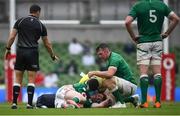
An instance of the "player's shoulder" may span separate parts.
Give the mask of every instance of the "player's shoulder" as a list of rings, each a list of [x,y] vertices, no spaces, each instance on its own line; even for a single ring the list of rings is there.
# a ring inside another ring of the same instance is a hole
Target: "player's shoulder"
[[[137,7],[145,3],[145,1],[143,0],[137,0],[139,1],[135,2],[136,3],[132,6]]]
[[[21,17],[16,20],[16,22],[19,22],[29,17],[26,17],[28,16],[24,17]]]
[[[113,52],[111,54],[113,58],[113,61],[115,59],[119,59],[119,60],[123,58],[119,53]]]

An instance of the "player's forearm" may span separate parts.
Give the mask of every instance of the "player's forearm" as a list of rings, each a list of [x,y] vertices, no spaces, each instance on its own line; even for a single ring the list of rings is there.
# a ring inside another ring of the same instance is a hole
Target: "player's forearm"
[[[164,32],[168,35],[170,35],[171,31],[172,32],[179,22],[179,18],[178,17],[176,18],[171,20],[170,24],[166,32]]]
[[[94,103],[90,106],[93,108],[103,108],[101,105],[97,103]]]
[[[55,55],[53,51],[51,43],[49,42],[47,37],[44,37],[43,41],[46,48],[51,57],[53,57]]]
[[[109,106],[109,99],[107,99],[105,100],[100,103],[93,103],[91,106],[91,107],[96,108],[104,108]]]
[[[134,19],[132,18],[134,17],[128,16],[127,16],[125,20],[125,25],[128,32],[133,40],[134,40],[134,42],[136,37],[134,32],[132,28],[132,23]]]
[[[53,48],[52,50],[52,46],[49,42],[49,44],[45,45],[46,48],[51,57],[55,56],[54,55]]]
[[[7,43],[6,48],[10,49],[15,39],[15,37],[12,37],[10,36]]]
[[[133,30],[131,26],[131,24],[126,24],[126,27],[129,34],[133,41],[135,41],[136,36],[135,35]]]

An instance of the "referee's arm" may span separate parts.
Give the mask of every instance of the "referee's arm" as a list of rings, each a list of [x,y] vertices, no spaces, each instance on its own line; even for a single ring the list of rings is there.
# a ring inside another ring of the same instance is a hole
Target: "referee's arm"
[[[10,34],[8,40],[6,47],[5,56],[4,54],[4,58],[5,60],[10,53],[12,44],[13,44],[17,34],[17,30],[15,29],[13,29]]]
[[[10,49],[12,44],[13,44],[14,41],[17,34],[17,30],[15,29],[13,29],[9,36],[8,41],[6,47],[8,49]]]
[[[53,60],[58,60],[59,58],[54,54],[51,43],[49,41],[47,36],[43,36],[42,39],[45,46],[48,52]]]

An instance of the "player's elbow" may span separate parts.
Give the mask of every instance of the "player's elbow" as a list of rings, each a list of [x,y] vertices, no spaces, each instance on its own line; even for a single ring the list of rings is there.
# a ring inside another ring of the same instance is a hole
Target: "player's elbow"
[[[176,20],[177,20],[177,23],[179,23],[180,19],[178,16]]]
[[[178,24],[180,20],[180,18],[178,16],[174,17],[174,21],[173,19],[174,23]]]
[[[177,15],[172,15],[170,18],[170,19],[173,23],[177,25],[179,23],[180,19]]]
[[[131,25],[133,20],[133,18],[129,16],[127,16],[125,20],[125,23],[126,27]]]
[[[125,20],[125,23],[126,27],[132,24],[131,23],[129,20]]]

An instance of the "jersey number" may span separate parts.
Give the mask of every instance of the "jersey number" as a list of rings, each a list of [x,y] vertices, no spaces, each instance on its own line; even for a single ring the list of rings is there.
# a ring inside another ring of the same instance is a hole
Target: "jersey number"
[[[155,10],[150,10],[149,13],[150,19],[148,20],[152,23],[155,23],[157,21],[157,17],[154,13],[157,11]]]

